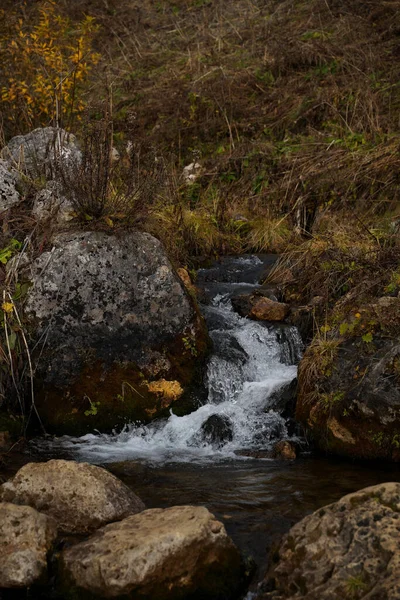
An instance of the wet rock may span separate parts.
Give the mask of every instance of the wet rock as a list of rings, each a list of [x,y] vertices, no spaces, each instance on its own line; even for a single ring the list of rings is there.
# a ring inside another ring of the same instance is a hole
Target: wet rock
[[[215,414],[209,417],[201,426],[201,435],[203,440],[214,447],[219,448],[233,439],[233,429],[232,424],[228,417],[223,415]]]
[[[269,573],[257,596],[258,600],[277,598],[284,600],[331,600],[335,598],[367,598],[373,600],[394,600],[400,597],[400,579],[399,575],[400,557],[400,483],[386,483],[364,489],[344,497],[337,502],[325,507],[306,517],[294,526],[284,538],[277,555],[276,564]]]
[[[242,294],[232,298],[232,305],[235,311],[244,317],[248,317],[256,320],[269,321],[283,321],[288,315],[290,310],[288,305],[276,301],[276,297],[269,291],[264,290],[265,296],[261,290],[257,290],[257,292],[250,294]],[[268,295],[272,295],[271,299]]]
[[[400,444],[400,373],[398,369],[400,362],[400,346],[397,339],[383,338],[378,335],[370,342],[364,342],[361,335],[345,339],[331,340],[325,351],[325,360],[330,357],[321,370],[321,349],[317,341],[309,346],[299,366],[299,379],[296,417],[310,433],[317,447],[331,453],[358,458],[384,458],[395,461],[400,459],[398,451]],[[317,365],[316,374],[311,381],[308,374],[312,364]]]
[[[243,317],[247,317],[251,311],[253,294],[242,294],[237,296],[232,297],[231,301],[233,308],[239,315]]]
[[[53,249],[41,254],[31,265],[27,276],[33,283],[27,295],[25,308],[37,341],[46,339],[44,348],[39,344],[40,359],[37,370],[37,404],[44,424],[51,432],[76,434],[97,429],[105,430],[133,420],[145,420],[163,413],[162,398],[150,392],[147,383],[154,378],[178,382],[185,391],[200,374],[202,360],[208,349],[207,333],[191,299],[173,269],[159,241],[150,235],[135,231],[112,235],[102,232],[80,232],[60,234],[53,239]]]
[[[51,219],[53,224],[61,225],[71,220],[74,214],[74,208],[70,201],[63,196],[60,185],[53,181],[49,181],[43,190],[39,191],[35,197],[32,212],[33,216],[39,221],[43,222]]]
[[[84,598],[86,593],[102,597],[125,598],[140,598],[144,600],[174,600],[192,597],[214,600],[233,598],[238,591],[242,575],[240,555],[220,522],[204,507],[182,506],[165,509],[152,509],[114,524],[104,527],[87,540],[64,551],[61,556],[61,568],[65,588],[73,593],[75,598]]]
[[[216,331],[211,333],[211,338],[213,342],[213,351],[214,355],[218,356],[228,361],[231,361],[235,363],[243,364],[247,361],[249,357],[246,351],[242,347],[234,335],[224,332]]]
[[[290,442],[286,440],[281,440],[275,444],[272,453],[272,458],[278,458],[287,460],[291,460],[295,459],[297,455],[295,445]]]
[[[57,535],[57,529],[55,520],[39,512],[28,506],[17,506],[3,501],[0,505],[0,549],[1,553],[0,564],[0,588],[18,588],[29,587],[33,584],[44,581],[47,574],[47,556],[52,547]]]
[[[107,523],[119,520],[144,510],[144,504],[128,487],[106,470],[89,464],[62,460],[52,460],[46,463],[29,463],[21,468],[11,480],[0,486],[0,499],[4,502],[31,506],[55,519],[61,532],[81,534],[90,532]]]
[[[297,380],[296,378],[289,382],[283,385],[278,389],[273,392],[269,398],[268,403],[269,408],[273,409],[286,418],[294,417],[295,413],[297,393]]]
[[[0,213],[11,208],[20,202],[20,195],[16,187],[18,179],[17,173],[9,167],[6,161],[0,160]]]
[[[69,168],[75,164],[79,163],[81,159],[81,152],[77,144],[75,136],[59,128],[47,127],[45,128],[39,128],[25,135],[16,136],[12,138],[2,151],[2,157],[11,167],[15,167],[32,177],[37,177],[43,174],[49,177],[53,177],[55,173],[55,169],[56,165],[61,163],[64,168]]]
[[[256,320],[267,321],[282,321],[286,318],[289,313],[290,308],[287,304],[276,302],[265,297],[257,300],[253,304],[249,314],[249,317]]]

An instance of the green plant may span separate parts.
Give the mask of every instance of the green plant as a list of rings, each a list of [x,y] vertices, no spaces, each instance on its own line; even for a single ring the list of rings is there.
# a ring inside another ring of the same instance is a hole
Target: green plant
[[[22,243],[20,242],[16,239],[12,238],[9,242],[6,247],[0,249],[0,264],[1,262],[4,266],[14,254],[22,248]]]
[[[325,410],[329,410],[339,403],[343,400],[345,396],[345,392],[331,392],[329,393],[321,393],[319,396],[319,401],[322,406]]]
[[[92,401],[89,397],[85,395],[85,399],[87,399],[90,405],[90,408],[84,412],[84,415],[87,416],[96,416],[98,412],[98,409],[101,403],[99,402],[92,402]]]
[[[189,335],[181,338],[186,351],[190,352],[191,355],[195,357],[199,354],[198,353],[196,345],[196,341],[195,336],[191,335]]]
[[[350,600],[354,600],[363,596],[369,588],[366,579],[366,577],[363,573],[362,575],[349,577],[346,583],[346,590],[347,596]]]

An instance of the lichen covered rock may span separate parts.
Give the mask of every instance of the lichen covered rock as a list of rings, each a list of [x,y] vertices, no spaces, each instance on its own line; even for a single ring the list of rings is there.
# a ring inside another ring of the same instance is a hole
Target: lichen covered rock
[[[323,450],[340,455],[361,458],[384,458],[395,461],[400,461],[400,346],[398,342],[398,334],[400,330],[400,298],[383,298],[374,303],[356,310],[324,339],[318,335],[306,351],[299,367],[299,380],[296,416],[312,434],[315,444]]]
[[[38,128],[25,135],[19,135],[12,138],[2,150],[2,158],[7,162],[9,166],[15,168],[31,177],[37,177],[44,174],[51,177],[54,176],[54,170],[56,163],[61,163],[66,169],[81,161],[81,152],[77,144],[75,136],[60,128],[50,127],[44,128]]]
[[[18,178],[16,172],[10,168],[6,162],[0,159],[0,213],[11,208],[20,202],[21,198],[16,186],[17,186]]]
[[[39,342],[40,359],[37,371],[37,404],[42,418],[49,430],[65,433],[83,433],[94,428],[109,429],[126,421],[139,420],[145,421],[166,411],[172,400],[181,405],[189,398],[191,385],[199,374],[208,343],[204,325],[182,283],[174,271],[159,241],[149,234],[133,231],[112,235],[102,232],[80,232],[59,234],[54,240],[53,248],[39,256],[30,267],[28,275],[33,284],[28,293],[25,308],[37,340],[45,340],[44,349]],[[166,382],[174,382],[174,397],[163,395],[161,387]]]
[[[0,486],[0,499],[4,502],[30,506],[54,518],[60,531],[64,533],[84,534],[90,532],[107,523],[119,520],[144,510],[144,504],[130,489],[117,478],[104,469],[85,463],[61,460],[52,460],[46,463],[29,463],[21,468],[13,478]]]
[[[338,598],[378,600],[397,600],[400,596],[400,483],[384,483],[346,496],[337,502],[321,509],[306,517],[292,528],[282,541],[273,566],[259,592],[257,600],[279,599],[284,600],[330,600]]]
[[[17,506],[3,501],[0,505],[0,588],[18,588],[29,587],[35,583],[44,582],[47,574],[47,556],[52,547],[57,535],[56,521],[28,506]]]
[[[149,600],[175,600],[193,597],[212,600],[228,600],[237,596],[243,575],[240,555],[221,523],[204,507],[179,506],[166,509],[152,509],[101,529],[87,540],[64,551],[61,556],[61,569],[65,590],[75,598],[86,598],[85,594],[101,597],[126,598]]]

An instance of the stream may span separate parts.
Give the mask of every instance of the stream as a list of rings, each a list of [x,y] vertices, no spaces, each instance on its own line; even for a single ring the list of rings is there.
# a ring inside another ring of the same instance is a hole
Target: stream
[[[52,457],[76,459],[104,466],[118,476],[140,496],[149,508],[186,504],[205,505],[222,520],[235,542],[245,554],[254,558],[259,568],[255,581],[262,576],[268,553],[281,536],[297,521],[314,510],[360,488],[386,481],[400,481],[397,467],[386,464],[374,465],[313,456],[309,453],[301,431],[288,416],[285,393],[296,378],[297,366],[304,348],[296,327],[278,324],[272,325],[243,318],[233,311],[231,297],[256,290],[261,276],[274,262],[274,257],[263,255],[225,258],[208,269],[200,269],[196,284],[201,289],[202,309],[214,346],[206,373],[207,402],[199,401],[199,407],[191,414],[181,417],[171,414],[169,419],[145,425],[132,424],[114,435],[95,433],[79,438],[36,439],[29,450],[36,461]],[[297,460],[290,461],[256,458],[271,450],[276,442],[283,439],[290,440],[303,450]]]

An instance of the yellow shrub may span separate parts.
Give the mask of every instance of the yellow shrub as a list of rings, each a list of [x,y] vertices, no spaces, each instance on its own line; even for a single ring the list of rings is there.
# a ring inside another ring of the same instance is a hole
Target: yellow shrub
[[[93,39],[98,29],[93,17],[87,16],[79,23],[73,25],[70,20],[58,12],[56,2],[52,0],[42,0],[39,4],[33,26],[30,19],[18,17],[17,12],[11,15],[7,12],[7,26],[3,25],[0,40],[0,56],[3,70],[1,90],[3,117],[9,127],[21,123],[27,127],[47,125],[52,121],[61,124],[62,119],[69,118],[80,113],[84,109],[83,84],[92,66],[98,62],[100,56],[93,51]],[[0,11],[0,19],[5,23],[5,11]]]

